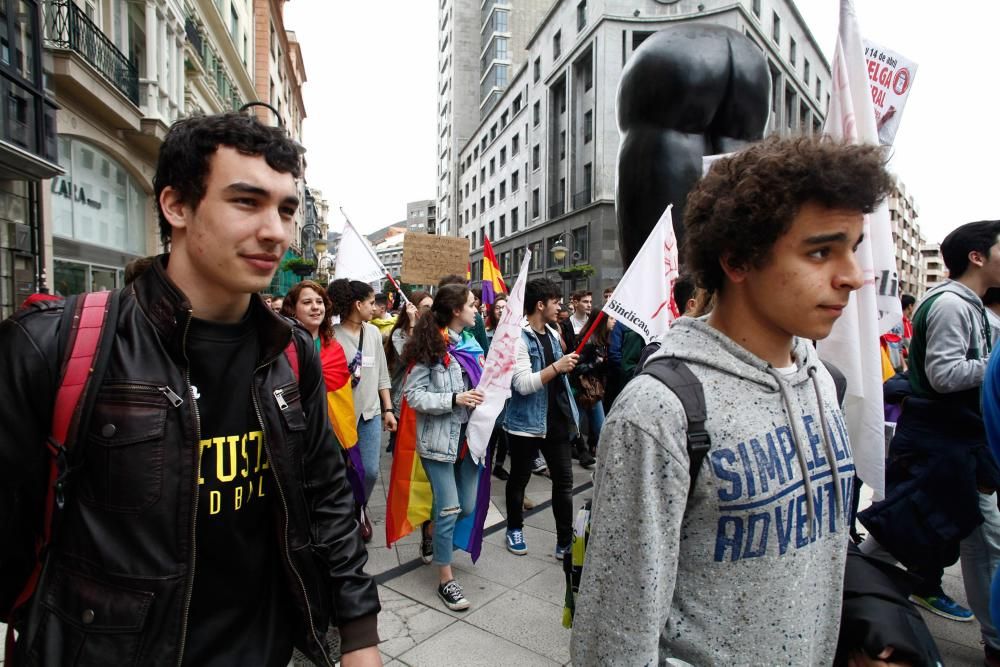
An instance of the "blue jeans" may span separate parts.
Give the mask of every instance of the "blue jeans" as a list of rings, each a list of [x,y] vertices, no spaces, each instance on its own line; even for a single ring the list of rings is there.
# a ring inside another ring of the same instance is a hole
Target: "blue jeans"
[[[436,461],[421,457],[421,461],[432,488],[433,497],[432,510],[432,519],[434,523],[433,542],[433,563],[440,566],[450,565],[452,561],[454,532],[456,523],[474,511],[478,489],[479,469],[467,454],[464,459],[451,463]]]
[[[358,445],[365,471],[364,485],[366,502],[370,497],[379,475],[379,469],[381,445],[382,421],[381,416],[376,416],[369,420],[360,417],[357,425]]]
[[[960,547],[962,573],[966,592],[970,607],[980,624],[982,637],[985,643],[994,649],[1000,649],[1000,638],[990,612],[990,602],[991,584],[1000,564],[1000,511],[997,506],[997,495],[979,494],[979,508],[984,518],[984,522],[962,541]]]
[[[580,408],[581,420],[586,419],[589,425],[590,431],[589,439],[591,446],[596,447],[605,421],[605,415],[603,403],[598,401],[590,408]]]

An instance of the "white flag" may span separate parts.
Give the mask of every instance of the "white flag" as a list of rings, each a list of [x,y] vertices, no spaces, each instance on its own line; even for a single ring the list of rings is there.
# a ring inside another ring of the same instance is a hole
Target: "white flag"
[[[848,306],[833,328],[830,336],[818,343],[820,356],[838,367],[846,375],[847,387],[844,410],[858,475],[873,490],[876,500],[884,497],[884,467],[885,449],[881,359],[879,337],[901,321],[901,306],[898,296],[898,280],[887,204],[883,202],[872,214],[865,216],[863,241],[855,253],[864,273],[864,286],[852,293]],[[853,143],[879,145],[879,140],[861,36],[852,0],[841,0],[840,26],[833,64],[833,89],[824,134]]]
[[[334,279],[346,278],[367,283],[375,283],[385,279],[387,271],[368,242],[354,227],[348,219],[345,223],[344,232],[339,242]]]
[[[491,433],[506,401],[511,395],[511,384],[515,362],[517,342],[520,338],[524,307],[524,294],[531,254],[530,250],[525,253],[518,277],[509,295],[507,305],[495,330],[478,387],[485,395],[484,401],[472,412],[467,429],[467,439],[470,453],[477,464],[483,464]]]
[[[680,315],[673,297],[673,286],[679,274],[677,244],[673,228],[671,213],[672,205],[668,206],[603,308],[604,312],[640,335],[648,344],[654,337],[664,334]]]

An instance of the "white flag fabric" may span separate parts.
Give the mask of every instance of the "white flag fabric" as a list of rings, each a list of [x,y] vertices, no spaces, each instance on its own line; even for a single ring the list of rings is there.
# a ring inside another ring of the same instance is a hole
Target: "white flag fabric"
[[[490,436],[507,399],[511,396],[511,385],[516,355],[516,346],[521,334],[521,325],[524,309],[524,294],[531,254],[530,249],[525,255],[518,277],[509,295],[506,307],[496,328],[484,365],[482,376],[477,387],[485,394],[484,401],[472,412],[467,428],[467,437],[470,454],[478,465],[484,462]]]
[[[603,308],[604,312],[640,335],[647,344],[655,337],[666,333],[672,323],[680,314],[673,298],[673,286],[679,274],[677,243],[673,228],[671,213],[672,205],[668,205],[637,255]]]
[[[834,326],[830,336],[817,344],[821,358],[836,365],[846,376],[847,386],[844,410],[858,475],[873,490],[875,499],[884,498],[884,468],[885,448],[882,376],[879,337],[902,320],[901,306],[898,296],[898,280],[887,204],[883,202],[872,214],[865,216],[863,241],[857,250],[856,256],[864,273],[864,285],[852,294],[848,306]],[[840,24],[833,65],[833,89],[824,133],[838,140],[877,145],[879,141],[862,40],[852,0],[841,0]]]
[[[385,279],[387,272],[369,243],[354,227],[348,219],[345,223],[344,232],[339,242],[334,279],[344,278],[369,283],[376,283]]]

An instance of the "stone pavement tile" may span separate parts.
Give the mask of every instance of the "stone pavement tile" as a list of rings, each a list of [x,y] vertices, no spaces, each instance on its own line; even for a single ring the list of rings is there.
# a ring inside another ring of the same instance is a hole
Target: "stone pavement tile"
[[[946,640],[935,638],[937,646],[942,658],[943,664],[949,667],[956,666],[964,666],[975,667],[983,664],[984,658],[984,652],[982,648],[978,646],[974,648],[963,644],[959,644]]]
[[[380,651],[391,658],[397,657],[456,621],[452,617],[424,605],[383,586],[379,586],[379,593],[382,609],[378,617],[379,635],[383,640],[379,647]]]
[[[395,549],[389,549],[384,546],[376,546],[369,544],[367,549],[368,557],[368,561],[365,567],[365,571],[369,574],[376,575],[396,567],[400,564]]]
[[[417,559],[420,555],[420,545],[411,543],[407,544],[402,544],[396,543],[399,545],[394,547],[399,565]]]
[[[530,526],[544,530],[554,534],[556,532],[555,519],[551,508],[548,508],[524,517],[524,524]],[[549,550],[554,550],[555,546],[555,540],[553,539],[551,545],[545,547]]]
[[[570,660],[569,648],[570,632],[561,626],[562,611],[560,607],[518,591],[508,591],[498,598],[468,615],[467,622],[563,664]]]
[[[979,623],[974,620],[970,622],[957,622],[944,618],[919,608],[929,630],[936,640],[943,640],[975,648],[981,652],[979,648],[981,637]]]
[[[525,593],[546,601],[561,608],[564,604],[566,587],[565,574],[560,564],[552,557],[551,566],[543,568],[539,573],[516,587],[518,591]]]
[[[437,667],[460,664],[464,667],[494,667],[498,665],[516,665],[520,667],[550,667],[560,664],[507,640],[464,622],[457,622],[398,657],[401,662],[412,667]]]
[[[456,569],[467,572],[497,583],[509,588],[515,587],[534,576],[546,567],[545,563],[539,560],[515,556],[507,552],[506,548],[484,542],[479,560],[474,564],[469,554],[463,551],[455,552],[453,565]]]
[[[453,611],[447,608],[437,595],[437,588],[439,584],[439,569],[432,566],[425,566],[384,583],[385,586],[425,605],[455,618],[461,618],[469,614],[470,610],[460,611]],[[462,586],[466,597],[471,604],[471,609],[477,609],[505,592],[507,588],[473,574],[463,572],[456,577]]]

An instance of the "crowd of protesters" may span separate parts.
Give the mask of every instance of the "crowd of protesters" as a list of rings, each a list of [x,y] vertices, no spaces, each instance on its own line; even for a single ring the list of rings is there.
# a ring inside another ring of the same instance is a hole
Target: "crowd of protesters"
[[[575,290],[563,305],[563,285],[544,278],[527,279],[516,329],[503,329],[511,300],[450,274],[426,291],[381,293],[359,280],[301,281],[283,295],[264,295],[287,245],[297,199],[298,152],[287,136],[238,113],[179,121],[166,136],[155,180],[161,232],[171,251],[130,268],[130,285],[113,296],[106,311],[116,324],[102,333],[90,360],[99,383],[73,421],[86,447],[68,451],[52,432],[52,405],[63,410],[62,361],[94,311],[78,316],[63,302],[37,302],[0,325],[4,400],[0,407],[0,523],[8,539],[0,546],[1,602],[13,604],[17,664],[148,662],[286,664],[294,644],[318,664],[334,664],[322,637],[330,623],[339,626],[344,667],[379,664],[376,584],[364,569],[375,526],[368,508],[389,456],[395,484],[405,461],[429,490],[420,529],[420,559],[437,568],[437,596],[453,612],[474,607],[452,568],[454,547],[482,526],[481,501],[492,476],[504,484],[505,548],[513,557],[528,554],[525,493],[534,472],[546,474],[556,541],[529,546],[578,569],[572,605],[574,664],[934,664],[935,648],[907,597],[934,613],[981,626],[985,665],[1000,665],[1000,639],[990,613],[999,554],[1000,372],[989,354],[1000,332],[1000,222],[961,225],[940,246],[952,278],[919,300],[903,296],[904,320],[882,339],[896,425],[887,449],[887,495],[859,514],[871,533],[859,549],[851,544],[858,496],[838,369],[822,363],[813,343],[826,337],[864,278],[854,252],[863,239],[864,219],[893,187],[882,150],[808,138],[764,141],[716,162],[692,190],[684,215],[686,272],[672,292],[681,318],[655,342],[601,313],[590,290]],[[467,442],[470,421],[489,396],[478,384],[492,344],[515,334],[510,395],[491,432],[485,462],[477,465]],[[574,469],[595,482],[586,527],[574,518]],[[941,573],[960,558],[970,611],[949,596]],[[60,458],[51,469],[55,499],[46,502],[47,450],[22,445],[47,442]],[[58,540],[35,536],[50,512],[58,516]]]

